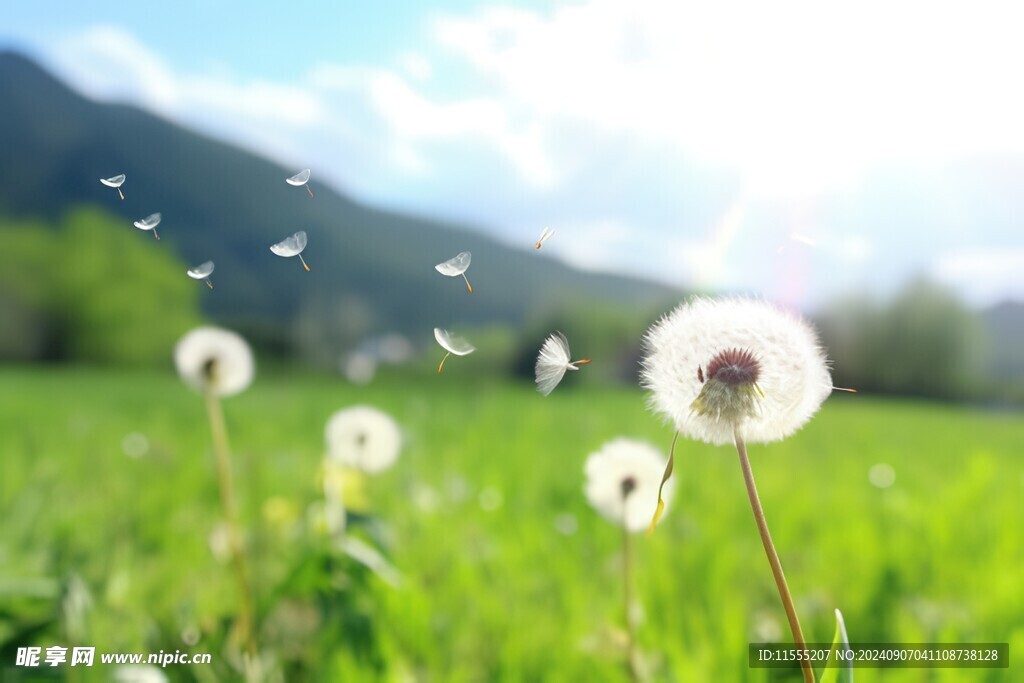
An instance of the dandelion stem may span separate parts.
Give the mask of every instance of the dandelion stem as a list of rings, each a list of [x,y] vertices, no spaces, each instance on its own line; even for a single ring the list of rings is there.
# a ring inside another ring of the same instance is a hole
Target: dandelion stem
[[[299,254],[300,261],[303,266],[308,273],[310,271],[310,267],[305,261],[301,254]]]
[[[733,435],[738,454],[750,503],[763,545],[770,564],[779,593],[785,609],[796,648],[806,649],[806,644],[795,608],[783,571],[779,557],[774,546],[761,504],[744,442],[738,432]],[[815,679],[810,663],[807,659],[802,659],[801,664],[805,683],[814,683]]]
[[[468,279],[464,272],[462,275],[466,283],[469,293],[471,294],[473,293],[473,289],[471,285],[468,280]]]
[[[257,652],[253,620],[253,605],[252,592],[249,580],[233,487],[230,450],[224,417],[219,398],[211,391],[205,391],[205,399],[216,458],[219,489],[221,505],[228,529],[232,565],[234,570],[241,601],[238,622],[240,637],[251,656]]]
[[[632,564],[632,545],[630,539],[630,533],[624,523],[622,529],[624,616],[627,638],[627,650],[628,666],[631,678],[634,683],[639,683],[642,679],[640,675],[638,656],[636,645],[636,627],[633,619]]]

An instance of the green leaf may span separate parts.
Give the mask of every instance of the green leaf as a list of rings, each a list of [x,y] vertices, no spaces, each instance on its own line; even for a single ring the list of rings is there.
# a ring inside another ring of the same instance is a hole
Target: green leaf
[[[836,658],[837,652],[846,652],[850,650],[848,637],[841,611],[836,608],[835,612],[836,620],[836,629],[831,648],[831,655],[819,683],[853,683],[853,667],[852,660],[841,660]]]

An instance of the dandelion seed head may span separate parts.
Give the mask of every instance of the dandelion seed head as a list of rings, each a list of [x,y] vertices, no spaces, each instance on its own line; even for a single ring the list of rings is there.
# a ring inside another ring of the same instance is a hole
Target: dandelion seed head
[[[328,420],[325,430],[328,457],[341,464],[371,474],[385,470],[394,464],[399,454],[402,439],[400,430],[393,418],[381,410],[368,406],[354,406],[337,412]]]
[[[747,442],[768,442],[786,438],[806,423],[830,393],[833,386],[826,361],[814,330],[800,318],[762,301],[744,298],[695,298],[685,303],[653,325],[645,337],[643,384],[651,392],[650,407],[667,418],[683,436],[718,445],[732,443],[736,428]]]
[[[253,380],[255,368],[252,352],[245,340],[234,332],[214,327],[201,327],[188,332],[177,344],[174,351],[175,365],[183,381],[196,390],[202,392],[209,391],[218,396],[228,396],[236,394],[247,388]]]
[[[655,511],[659,485],[668,459],[655,447],[645,442],[624,438],[618,438],[605,444],[597,451],[588,456],[584,467],[585,479],[584,491],[589,503],[603,516],[614,523],[625,527],[629,532],[637,532],[647,528]],[[675,484],[674,478],[666,483],[664,493],[666,504],[671,497]]]

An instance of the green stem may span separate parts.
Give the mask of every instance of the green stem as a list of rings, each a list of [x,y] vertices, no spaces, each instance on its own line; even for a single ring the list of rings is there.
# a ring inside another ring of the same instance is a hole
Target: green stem
[[[736,431],[734,437],[750,503],[763,545],[770,564],[779,593],[785,609],[796,648],[806,649],[806,644],[792,598],[783,571],[780,560],[773,543],[758,494],[744,441]],[[815,679],[813,670],[808,660],[802,659],[801,664],[805,683],[814,683]]]
[[[629,670],[632,682],[639,683],[642,679],[640,675],[638,656],[636,645],[636,626],[633,619],[632,562],[632,546],[630,538],[630,532],[623,523],[622,532],[623,553],[624,609],[624,615],[627,637],[627,653]]]
[[[238,587],[241,602],[238,621],[238,627],[240,638],[250,655],[255,655],[257,651],[253,618],[253,602],[234,493],[231,466],[231,456],[224,416],[219,399],[211,390],[204,393],[216,459],[220,498],[222,509],[228,528],[231,562]]]

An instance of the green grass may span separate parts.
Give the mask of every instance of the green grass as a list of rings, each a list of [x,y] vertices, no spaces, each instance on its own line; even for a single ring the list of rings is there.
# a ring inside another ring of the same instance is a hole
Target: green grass
[[[626,681],[621,645],[620,533],[588,508],[582,494],[582,464],[587,454],[618,434],[646,439],[667,449],[672,432],[648,412],[639,390],[561,388],[545,400],[525,384],[456,384],[457,367],[447,376],[353,388],[325,376],[262,375],[247,393],[225,401],[244,520],[250,535],[264,649],[279,653],[290,680],[557,681]],[[5,369],[0,372],[0,639],[4,658],[0,672],[17,681],[13,650],[23,645],[87,644],[104,651],[184,650],[213,653],[215,667],[168,667],[173,681],[217,674],[229,680],[221,646],[237,600],[229,571],[212,557],[207,538],[220,517],[209,437],[201,400],[169,374]],[[831,640],[834,607],[842,609],[855,641],[1010,641],[1012,658],[1024,656],[1024,460],[1022,415],[842,395],[833,397],[805,429],[784,443],[750,448],[761,497],[809,641]],[[658,681],[794,680],[747,669],[746,646],[751,640],[789,640],[785,620],[746,499],[735,452],[680,440],[677,452],[675,499],[656,534],[635,539],[637,595],[645,611],[638,638]],[[324,421],[336,408],[366,402],[393,413],[407,436],[399,465],[368,483],[377,538],[403,577],[398,588],[327,559],[306,530],[306,508],[317,500]],[[1013,670],[857,671],[857,681],[1013,680]],[[60,616],[57,594],[71,575],[81,577],[94,602],[79,626]],[[866,474],[875,463],[889,463],[897,474],[892,488],[874,488]],[[123,454],[122,438],[133,431],[146,435],[151,448],[143,458]],[[197,628],[200,642],[188,647],[179,636]],[[101,668],[90,671],[100,681],[110,675]]]

